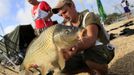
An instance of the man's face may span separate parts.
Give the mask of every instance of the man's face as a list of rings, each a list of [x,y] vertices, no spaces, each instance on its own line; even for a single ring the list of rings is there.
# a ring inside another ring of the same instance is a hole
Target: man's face
[[[33,5],[34,5],[36,0],[28,0],[29,3]]]
[[[65,5],[64,7],[60,9],[58,14],[64,18],[64,19],[68,21],[72,21],[74,18],[74,13],[75,15],[74,10],[75,9],[71,6]]]

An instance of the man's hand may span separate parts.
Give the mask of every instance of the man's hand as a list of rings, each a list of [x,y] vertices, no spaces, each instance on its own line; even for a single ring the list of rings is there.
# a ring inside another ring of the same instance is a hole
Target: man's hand
[[[87,37],[87,31],[88,30],[84,29],[79,33],[79,42],[75,45],[69,48],[63,49],[61,49],[61,51],[63,54],[63,56],[65,59],[66,60],[70,59],[72,56],[79,52],[83,50],[84,49],[80,49],[83,48],[80,46],[84,46],[81,44],[84,44],[83,38],[84,39],[88,38]]]
[[[66,60],[70,59],[73,55],[75,55],[77,51],[77,47],[75,46],[73,46],[73,47],[65,49],[61,49],[61,50],[63,54],[63,56],[65,59]]]

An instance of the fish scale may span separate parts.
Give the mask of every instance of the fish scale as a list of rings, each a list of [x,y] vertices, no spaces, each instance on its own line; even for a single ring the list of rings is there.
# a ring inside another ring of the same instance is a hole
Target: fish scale
[[[37,38],[36,41],[34,39],[33,43],[31,43],[27,50],[28,50],[26,54],[26,56],[23,63],[24,64],[28,65],[29,68],[30,65],[28,63],[32,62],[30,63],[35,62],[32,58],[37,59],[39,59],[39,57],[44,57],[45,59],[45,55],[49,53],[49,51],[47,49],[48,47],[51,48],[56,45],[53,44],[52,36],[53,38],[53,34],[55,27],[54,25],[53,27],[50,27],[52,28],[46,31],[41,33],[43,34],[39,35],[43,37],[41,37]],[[50,39],[45,39],[45,38],[49,38]],[[41,40],[39,39],[43,39],[43,41]],[[49,57],[46,58],[51,59]],[[44,61],[40,61],[40,63],[42,62]],[[44,52],[45,49],[45,54]],[[37,64],[40,65],[42,64]],[[39,63],[38,61],[37,63]],[[46,43],[48,44],[45,44]],[[49,47],[50,46],[52,47]],[[44,50],[41,50],[42,49]]]

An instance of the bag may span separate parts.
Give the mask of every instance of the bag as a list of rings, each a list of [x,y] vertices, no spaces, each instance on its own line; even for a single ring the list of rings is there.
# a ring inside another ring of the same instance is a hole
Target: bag
[[[108,44],[109,45],[98,45],[92,48],[92,50],[95,50],[96,54],[97,54],[103,57],[107,60],[107,62],[106,60],[107,64],[113,59],[115,52],[114,53],[115,48],[112,46]]]

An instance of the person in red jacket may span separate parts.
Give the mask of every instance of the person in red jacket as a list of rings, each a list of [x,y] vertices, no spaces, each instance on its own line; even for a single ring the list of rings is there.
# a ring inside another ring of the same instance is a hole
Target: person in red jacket
[[[40,35],[41,33],[44,29],[45,28],[50,26],[54,24],[53,23],[51,19],[52,14],[51,9],[51,8],[47,2],[43,1],[40,2],[36,0],[28,0],[29,3],[33,5],[32,11],[32,15],[33,19],[35,22],[35,27],[36,33],[35,31],[36,35]]]

